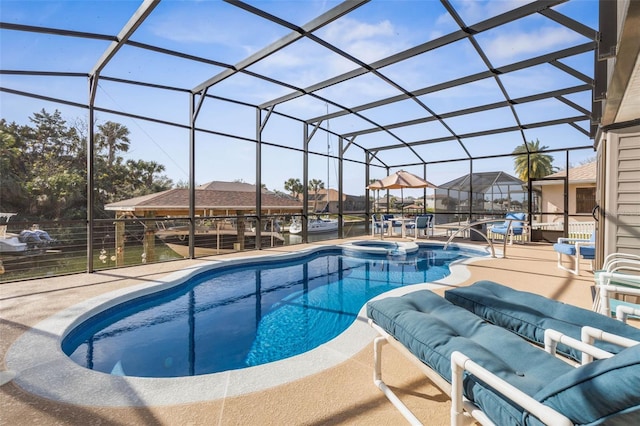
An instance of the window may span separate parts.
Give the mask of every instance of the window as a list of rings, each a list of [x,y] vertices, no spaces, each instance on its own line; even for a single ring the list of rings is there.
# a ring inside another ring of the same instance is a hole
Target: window
[[[587,188],[576,188],[576,213],[591,213],[596,204],[595,199],[595,195],[596,187],[589,187]]]

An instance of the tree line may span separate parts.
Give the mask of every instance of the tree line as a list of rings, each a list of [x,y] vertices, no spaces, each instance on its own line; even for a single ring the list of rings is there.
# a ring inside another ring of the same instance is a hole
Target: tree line
[[[19,125],[0,118],[0,211],[15,213],[24,218],[44,220],[83,219],[87,217],[87,123],[79,120],[69,125],[58,110],[50,113],[43,109],[29,118],[30,125]],[[128,151],[130,146],[129,131],[124,125],[110,121],[97,125],[95,136],[94,170],[95,214],[97,218],[111,218],[112,214],[104,210],[104,205],[116,201],[169,189],[173,186],[173,182],[163,174],[165,167],[153,161],[125,159],[119,154]]]

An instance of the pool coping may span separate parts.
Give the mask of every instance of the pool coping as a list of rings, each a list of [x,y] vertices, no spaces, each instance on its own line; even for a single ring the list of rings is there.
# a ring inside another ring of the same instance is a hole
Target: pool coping
[[[117,376],[87,369],[75,363],[61,350],[61,342],[68,332],[88,318],[127,300],[159,291],[178,285],[195,275],[211,269],[242,263],[248,260],[263,261],[293,259],[329,248],[339,248],[339,244],[321,245],[296,252],[257,256],[246,256],[189,267],[153,282],[113,291],[84,301],[61,311],[40,322],[20,336],[7,351],[5,362],[8,370],[4,374],[24,391],[49,399],[76,405],[120,407],[131,406],[156,406],[198,402],[242,395],[267,389],[322,372],[347,360],[371,343],[376,334],[368,324],[365,305],[360,311],[355,322],[337,337],[315,349],[296,356],[262,365],[212,374],[173,378],[152,378]],[[471,276],[465,264],[492,258],[488,256],[458,260],[450,265],[451,274],[440,280],[401,287],[379,295],[373,299],[399,295],[422,289],[435,289],[462,283]],[[455,246],[486,252],[477,246],[456,243]],[[441,245],[435,241],[427,244]]]

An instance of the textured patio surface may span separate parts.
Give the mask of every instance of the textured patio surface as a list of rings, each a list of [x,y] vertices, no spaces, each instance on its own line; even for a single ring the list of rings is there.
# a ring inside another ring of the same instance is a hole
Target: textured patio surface
[[[371,425],[405,424],[404,419],[372,383],[372,344],[345,362],[318,374],[267,390],[237,397],[184,405],[116,408],[70,405],[43,399],[25,392],[11,381],[0,386],[0,424],[5,425],[213,425],[313,425],[346,424]],[[160,278],[172,272],[208,260],[186,260],[124,269],[4,284],[0,284],[0,351],[2,355],[1,371],[5,371],[4,358],[9,347],[23,332],[54,313],[84,300],[110,291]],[[466,285],[482,279],[489,279],[519,289],[529,291],[586,308],[591,306],[590,286],[594,280],[590,271],[584,271],[577,277],[556,268],[556,256],[549,244],[508,245],[506,258],[480,260],[468,266],[472,277],[461,284]],[[426,425],[444,425],[449,423],[449,400],[422,375],[409,361],[387,346],[383,366],[383,375],[387,383]],[[270,254],[271,249],[258,254]]]

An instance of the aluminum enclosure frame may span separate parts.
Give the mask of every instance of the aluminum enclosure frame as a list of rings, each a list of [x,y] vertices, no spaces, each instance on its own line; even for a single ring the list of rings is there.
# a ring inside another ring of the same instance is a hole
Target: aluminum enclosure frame
[[[320,129],[337,137],[340,145],[337,157],[339,165],[338,193],[342,201],[344,162],[355,162],[364,165],[363,187],[368,183],[371,167],[384,168],[387,174],[394,168],[422,165],[425,176],[428,165],[456,161],[468,161],[471,174],[474,160],[509,156],[508,152],[498,155],[473,156],[465,143],[467,139],[509,132],[519,132],[523,143],[527,142],[524,130],[564,124],[593,139],[597,116],[569,99],[568,95],[590,92],[596,109],[599,105],[593,93],[596,81],[559,60],[593,51],[595,65],[599,41],[599,32],[552,9],[567,0],[538,0],[469,26],[449,0],[439,1],[460,29],[371,63],[366,63],[316,35],[316,31],[366,5],[370,0],[344,1],[306,24],[299,26],[269,13],[257,6],[236,0],[224,0],[230,5],[290,30],[288,34],[235,64],[229,64],[133,40],[137,30],[159,4],[161,0],[145,0],[117,35],[98,34],[1,22],[0,30],[50,34],[55,36],[81,38],[109,41],[110,45],[93,67],[85,73],[1,69],[0,74],[13,75],[87,78],[89,87],[87,105],[0,86],[1,92],[70,105],[88,110],[91,124],[97,111],[188,129],[190,137],[189,144],[190,229],[192,237],[195,231],[195,145],[199,132],[244,139],[236,135],[228,135],[196,126],[204,102],[221,101],[234,103],[256,109],[255,139],[245,139],[256,144],[256,209],[260,220],[262,169],[262,146],[269,145],[301,151],[303,155],[303,205],[308,206],[309,154],[325,155],[310,148],[314,134]],[[564,49],[501,66],[495,66],[476,39],[484,32],[535,14],[543,16],[590,40]],[[177,87],[112,77],[101,73],[124,45],[225,69],[192,88]],[[330,50],[357,67],[353,70],[304,87],[298,87],[249,70],[250,66],[264,60],[289,45],[303,38]],[[380,72],[384,68],[462,40],[467,40],[484,63],[485,70],[426,87],[410,90]],[[96,87],[101,80],[190,94],[189,124],[177,123],[105,108],[95,105]],[[419,98],[424,95],[478,81],[491,78],[498,85],[504,100],[440,114]],[[541,65],[547,64],[581,81],[579,85],[574,84],[558,89],[516,98],[510,96],[502,80],[503,75]],[[208,90],[235,74],[241,74],[287,88],[289,93],[257,105],[209,94]],[[322,90],[367,74],[382,81],[402,94],[350,107],[319,94]],[[444,120],[493,110],[506,107],[517,125],[458,134]],[[575,115],[537,122],[523,122],[514,106],[547,99],[556,99],[576,111]],[[365,111],[409,99],[424,111],[425,117],[383,125],[363,115]],[[300,123],[303,148],[285,147],[263,139],[263,131],[275,115]],[[89,125],[87,147],[88,196],[87,239],[87,271],[93,272],[92,234],[94,225],[93,165],[94,161],[94,125]],[[279,105],[302,96],[309,96],[332,107],[336,111],[318,116],[293,116],[277,111]],[[448,141],[457,145],[466,153],[464,157],[435,161],[424,159],[415,147]],[[393,130],[437,121],[450,135],[420,140],[405,140]],[[351,115],[368,123],[369,127],[341,133],[322,126],[330,120]],[[377,155],[383,151],[401,149],[407,152],[403,164],[388,164]],[[370,134],[384,133],[390,142],[368,148],[358,142]],[[344,157],[348,149],[359,149],[363,155],[361,162]],[[566,152],[593,148],[591,144],[566,148]],[[369,194],[366,190],[366,214],[370,216]],[[588,130],[578,124],[586,121],[592,125]],[[191,238],[190,257],[194,257],[193,237]],[[339,202],[339,219],[343,216],[343,205]],[[307,241],[306,227],[303,231],[303,242]],[[341,226],[338,237],[344,237]],[[258,226],[256,240],[260,242]]]

